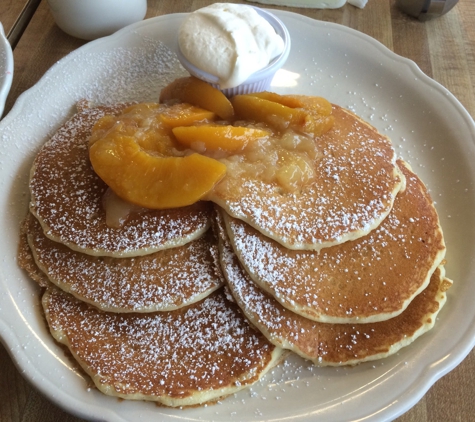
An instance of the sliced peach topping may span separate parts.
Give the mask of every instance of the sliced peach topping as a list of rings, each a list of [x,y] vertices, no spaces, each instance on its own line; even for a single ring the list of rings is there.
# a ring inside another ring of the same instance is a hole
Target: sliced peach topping
[[[301,102],[302,105],[300,107],[304,109],[313,117],[315,121],[315,125],[318,129],[319,134],[325,133],[333,127],[334,123],[334,118],[332,115],[332,105],[329,101],[324,98],[315,96],[294,95],[285,97],[292,97],[297,100]]]
[[[161,106],[159,103],[141,103],[132,105],[124,109],[119,116],[111,115],[106,115],[97,121],[92,130],[92,134],[89,140],[89,144],[92,145],[97,140],[107,135],[109,131],[119,132],[125,134],[132,134],[136,132],[138,127],[143,126],[143,122],[147,121],[147,126],[157,126],[157,121],[154,125],[150,121],[155,120]]]
[[[92,131],[92,135],[89,140],[89,144],[93,144],[97,140],[101,138],[117,124],[117,117],[113,115],[106,115],[97,121],[94,126]]]
[[[308,111],[312,111],[322,116],[329,116],[332,112],[332,106],[330,102],[323,97],[300,95],[280,95],[276,93],[265,91],[261,92],[249,94],[253,96],[275,102],[291,108],[302,108]]]
[[[247,120],[265,123],[279,130],[284,130],[288,128],[297,128],[307,133],[312,132],[313,126],[313,120],[309,114],[301,109],[297,109],[286,106],[273,101],[257,97],[253,95],[236,95],[231,99],[236,115],[239,117]]]
[[[292,108],[302,108],[302,102],[297,98],[293,96],[281,95],[273,92],[265,91],[258,92],[247,94],[253,96],[260,98],[270,101]]]
[[[89,145],[89,153],[92,167],[117,196],[130,203],[147,208],[160,209],[180,207],[192,204],[204,198],[226,174],[226,165],[232,166],[228,170],[231,179],[240,173],[257,174],[275,181],[285,190],[291,192],[301,189],[314,178],[313,163],[318,154],[314,138],[330,130],[334,123],[331,103],[322,98],[296,95],[281,95],[270,92],[263,92],[236,96],[229,100],[217,89],[193,76],[176,80],[162,90],[159,101],[165,104],[149,103],[137,104],[127,108],[118,116],[106,116],[99,120],[93,129]],[[223,163],[208,156],[220,157]],[[189,154],[190,149],[200,153]],[[216,123],[219,118],[226,121]]]
[[[214,112],[186,103],[179,103],[172,105],[160,113],[160,121],[166,126],[172,128],[180,126],[189,126],[201,122],[209,122],[215,120],[217,116]]]
[[[244,127],[237,127],[229,125],[202,125],[198,126],[178,127],[173,129],[173,133],[178,141],[183,145],[201,152],[210,151],[216,151],[220,150],[232,153],[235,153],[244,150],[248,144],[269,136],[269,132],[264,130]]]
[[[151,130],[139,131],[133,135],[138,145],[146,152],[152,154],[163,156],[171,156],[175,154],[176,148],[176,144],[173,137],[170,135],[169,131],[162,128],[157,128],[159,129]]]
[[[153,152],[169,156],[176,146],[172,138],[171,130],[162,124],[160,120],[160,113],[163,106],[156,103],[139,103],[131,106],[123,110],[120,116],[107,115],[101,118],[93,127],[91,136],[89,140],[89,146],[91,146],[97,141],[107,136],[134,136],[140,147],[149,152]]]
[[[332,113],[332,105],[329,101],[322,97],[315,96],[295,95],[289,95],[288,97],[295,99],[301,103],[300,107],[310,111],[313,111],[322,116],[330,116]]]
[[[283,131],[288,128],[301,132],[313,134],[315,136],[319,136],[326,132],[333,126],[333,116],[320,117],[319,115],[315,116],[315,112],[300,108],[293,108],[278,102],[259,97],[254,94],[234,96],[231,101],[237,117],[258,122],[262,122],[280,131]],[[289,99],[287,103],[294,102]],[[273,95],[268,97],[272,99]]]
[[[165,107],[158,105],[137,104],[124,110],[120,116],[105,116],[94,126],[89,144],[89,154],[91,163],[98,176],[123,200],[147,208],[160,209],[180,207],[195,203],[211,190],[226,172],[226,166],[215,159],[196,154],[175,156],[181,152],[176,149],[176,143],[170,130],[161,122],[161,115]]]
[[[90,158],[93,168],[102,180],[121,198],[133,204],[148,208],[157,209],[175,208],[192,204],[199,200],[212,189],[217,182],[223,177],[226,171],[226,166],[218,161],[199,154],[194,154],[183,157],[163,157],[152,155],[146,152],[139,146],[134,137],[121,135],[113,137],[107,137],[97,141],[90,148]]]
[[[234,111],[231,103],[221,91],[213,87],[207,83],[191,76],[177,79],[161,90],[159,101],[162,103],[174,100],[191,104],[213,112],[222,119],[227,120],[233,118]]]
[[[159,103],[153,102],[144,102],[142,103],[133,104],[126,108],[122,111],[122,115],[129,115],[138,117],[143,116],[147,116],[153,114],[162,107]]]

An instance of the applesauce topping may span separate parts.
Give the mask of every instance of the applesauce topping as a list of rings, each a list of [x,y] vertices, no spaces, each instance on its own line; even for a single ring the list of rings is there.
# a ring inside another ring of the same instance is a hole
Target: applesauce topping
[[[218,159],[227,167],[227,177],[214,189],[226,189],[231,188],[232,179],[257,179],[266,182],[276,182],[285,192],[294,192],[312,180],[314,176],[313,162],[319,155],[316,146],[311,137],[288,130],[280,136],[276,134],[272,134],[253,144],[240,153]]]
[[[268,183],[275,183],[286,193],[296,192],[314,179],[314,163],[320,156],[314,139],[329,130],[333,124],[330,102],[318,97],[284,96],[267,92],[235,96],[230,101],[218,90],[194,77],[178,79],[164,89],[160,97],[161,103],[143,103],[130,106],[117,116],[105,116],[94,126],[90,140],[90,157],[93,168],[118,197],[138,206],[159,209],[179,207],[192,204],[203,198],[214,189],[220,190],[235,189],[237,180],[256,179]]]

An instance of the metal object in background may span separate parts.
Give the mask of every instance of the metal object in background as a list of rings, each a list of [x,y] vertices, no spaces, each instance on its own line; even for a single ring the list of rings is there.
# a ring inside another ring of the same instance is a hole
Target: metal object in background
[[[443,15],[452,9],[456,4],[459,0],[397,0],[398,7],[406,13],[423,21],[438,17]]]

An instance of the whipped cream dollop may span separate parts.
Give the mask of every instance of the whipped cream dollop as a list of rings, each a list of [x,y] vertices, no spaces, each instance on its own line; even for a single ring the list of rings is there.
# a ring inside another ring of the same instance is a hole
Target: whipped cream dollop
[[[188,16],[180,27],[178,40],[180,49],[185,58],[199,69],[217,77],[221,89],[236,87],[242,83],[255,72],[265,67],[284,50],[284,42],[267,20],[259,15],[253,7],[240,4],[216,3],[209,6],[199,9]]]

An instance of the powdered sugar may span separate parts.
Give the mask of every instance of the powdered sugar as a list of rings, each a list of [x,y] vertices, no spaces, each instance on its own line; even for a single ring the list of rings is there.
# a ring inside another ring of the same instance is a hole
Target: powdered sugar
[[[223,228],[220,229],[220,249],[223,269],[230,289],[235,299],[252,324],[259,328],[272,343],[291,350],[319,365],[337,366],[342,365],[351,365],[365,361],[379,359],[394,353],[402,347],[406,346],[434,325],[436,315],[445,302],[446,297],[443,293],[443,280],[445,272],[442,267],[436,270],[427,289],[417,296],[404,313],[387,321],[363,324],[337,324],[314,322],[290,311],[258,287],[243,269],[233,251]]]
[[[292,249],[312,249],[317,250],[363,236],[379,225],[389,212],[397,193],[403,185],[403,179],[396,165],[396,156],[389,139],[379,134],[372,128],[341,108],[334,106],[335,124],[332,130],[315,139],[320,154],[315,161],[315,180],[296,193],[283,193],[278,186],[250,178],[230,184],[232,190],[218,187],[210,196],[211,200],[223,207],[230,215],[243,220],[267,236]]]
[[[397,197],[392,211],[379,227],[366,236],[351,242],[323,249],[319,252],[289,250],[264,236],[242,221],[225,217],[226,225],[235,251],[246,270],[257,284],[272,295],[284,306],[308,318],[324,322],[342,323],[347,322],[366,322],[383,320],[393,317],[404,310],[413,297],[425,288],[433,271],[439,265],[445,254],[445,246],[436,211],[421,181],[402,165],[408,184],[406,190]]]
[[[38,222],[31,216],[28,231],[30,243],[37,264],[54,284],[78,298],[104,310],[119,312],[147,312],[159,310],[166,311],[189,305],[207,296],[222,285],[222,277],[215,265],[217,258],[217,250],[214,239],[210,232],[198,239],[180,247],[158,252],[141,257],[118,259],[85,255],[70,249],[45,237]]]
[[[102,207],[102,199],[107,187],[94,171],[89,161],[88,142],[92,125],[106,113],[116,113],[125,106],[120,105],[112,107],[100,107],[84,110],[76,114],[47,142],[38,155],[35,161],[30,182],[31,200],[30,208],[42,224],[47,236],[84,253],[108,256],[136,256],[184,244],[205,232],[209,226],[209,207],[203,203],[198,203],[192,206],[173,210],[150,210],[135,217],[131,215],[128,221],[120,228],[110,227],[106,224],[105,212]]]
[[[238,390],[258,380],[259,376],[273,365],[275,348],[249,326],[235,306],[226,301],[223,294],[215,293],[200,303],[178,311],[140,315],[103,313],[58,291],[46,292],[43,302],[47,319],[57,340],[67,344],[96,382],[98,388],[111,394],[130,398],[156,400],[168,405],[192,404],[195,399],[209,400]]]
[[[118,46],[105,50],[80,50],[74,57],[74,62],[83,67],[87,67],[88,71],[83,75],[79,74],[73,67],[70,72],[66,69],[58,76],[54,76],[64,92],[76,102],[84,98],[98,104],[113,104],[121,102],[140,101],[158,101],[159,93],[161,89],[177,78],[189,75],[181,66],[175,54],[165,45],[161,41],[143,36],[140,45],[134,46]],[[78,84],[77,77],[85,79]],[[47,78],[52,76],[46,74]]]

